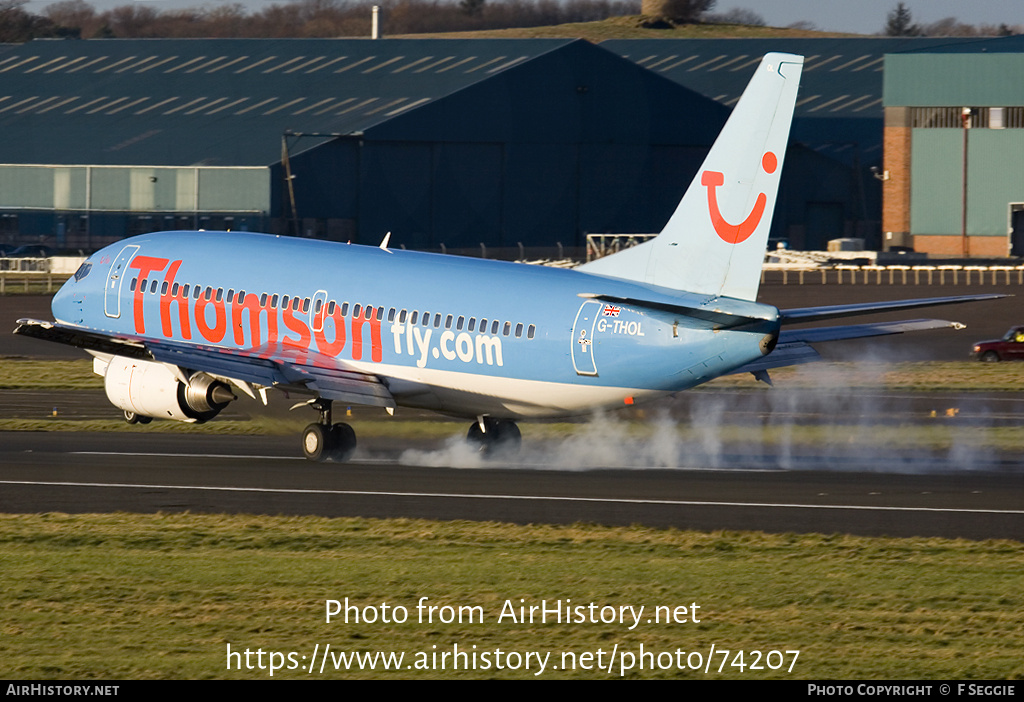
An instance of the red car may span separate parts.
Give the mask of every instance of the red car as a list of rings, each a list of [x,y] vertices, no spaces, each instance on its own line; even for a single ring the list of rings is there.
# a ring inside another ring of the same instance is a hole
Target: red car
[[[1002,339],[983,341],[975,343],[972,348],[971,358],[986,362],[997,362],[1003,360],[1024,360],[1024,326],[1017,326],[1009,329]]]

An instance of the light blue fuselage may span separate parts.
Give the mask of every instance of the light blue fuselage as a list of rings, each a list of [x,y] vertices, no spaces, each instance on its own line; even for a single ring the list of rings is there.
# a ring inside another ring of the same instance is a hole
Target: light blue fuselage
[[[248,233],[183,231],[147,234],[113,244],[88,258],[88,273],[69,280],[56,295],[51,308],[57,321],[126,338],[166,340],[271,354],[283,352],[374,374],[384,379],[397,403],[467,416],[486,414],[500,418],[571,415],[599,406],[617,406],[689,388],[762,357],[765,336],[778,333],[777,309],[752,302],[694,294],[571,270]],[[678,308],[698,308],[762,319],[764,324],[715,331],[712,323],[681,313]],[[641,300],[648,304],[613,304],[593,299],[597,294],[607,299]]]

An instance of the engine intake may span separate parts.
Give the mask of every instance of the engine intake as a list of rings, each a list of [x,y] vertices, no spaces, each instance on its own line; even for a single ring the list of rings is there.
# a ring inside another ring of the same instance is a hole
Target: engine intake
[[[213,418],[236,397],[231,391],[228,385],[204,373],[192,374],[187,384],[180,381],[171,368],[161,363],[129,359],[115,356],[107,362],[104,374],[105,391],[109,400],[118,408],[146,417],[171,419],[179,421],[202,423]]]

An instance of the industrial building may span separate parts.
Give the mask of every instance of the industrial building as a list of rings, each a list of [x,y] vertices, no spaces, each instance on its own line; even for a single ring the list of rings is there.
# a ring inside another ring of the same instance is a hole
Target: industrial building
[[[961,38],[906,38],[866,37],[858,38],[802,38],[663,40],[609,40],[600,45],[644,67],[730,108],[738,99],[762,55],[773,50],[806,56],[790,140],[810,149],[786,164],[789,185],[801,195],[779,200],[776,216],[788,223],[784,237],[791,248],[824,250],[829,240],[842,237],[862,238],[870,249],[882,248],[887,244],[881,224],[882,184],[874,175],[881,170],[883,158],[883,80],[886,54],[973,46],[975,51],[993,41]]]
[[[871,247],[932,245],[959,232],[941,212],[954,206],[946,160],[929,155],[904,183],[890,160],[890,116],[912,107],[901,86],[924,88],[930,81],[917,79],[929,59],[951,49],[978,52],[987,41],[864,38],[852,39],[616,40],[597,45],[569,39],[521,40],[52,40],[0,47],[0,243],[46,242],[61,248],[94,248],[135,233],[176,229],[240,229],[375,244],[390,230],[394,246],[439,250],[581,247],[588,233],[642,233],[658,231],[672,212],[764,52],[803,53],[807,61],[771,237],[794,248],[822,249],[834,237],[860,237]],[[902,182],[909,206],[906,224],[882,215],[882,199]],[[985,218],[974,253],[989,255],[993,227],[981,202],[968,205],[968,222]],[[920,140],[922,154],[953,148],[936,134],[907,137],[907,151]],[[971,148],[1011,149],[1009,142],[986,147],[971,134]],[[1006,121],[1012,123],[1014,101],[1001,98]],[[889,81],[890,66],[912,75]],[[1003,236],[1013,211],[1003,203]],[[991,65],[992,82],[1010,64]],[[1008,45],[1002,61],[1017,60]],[[943,207],[929,208],[929,192]]]
[[[0,59],[0,214],[6,223],[1,236],[55,236],[58,246],[95,247],[132,233],[183,228],[230,228],[375,243],[391,230],[393,244],[411,248],[581,245],[586,232],[646,232],[661,228],[729,113],[725,107],[587,42],[568,40],[104,40],[35,42],[3,49]]]
[[[924,252],[958,256],[991,257],[1024,255],[1024,89],[1017,78],[1024,70],[1024,44],[1019,36],[885,56],[885,144],[883,225],[887,246],[901,246]]]

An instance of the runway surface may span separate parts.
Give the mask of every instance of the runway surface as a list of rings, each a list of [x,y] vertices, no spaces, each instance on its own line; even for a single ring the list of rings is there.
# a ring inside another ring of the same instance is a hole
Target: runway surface
[[[935,474],[757,469],[702,470],[699,465],[670,470],[605,469],[554,470],[523,463],[497,463],[471,469],[425,465],[445,450],[422,445],[415,450],[371,441],[351,464],[313,464],[298,457],[294,437],[238,437],[47,433],[0,433],[0,512],[191,512],[489,520],[514,522],[630,524],[708,530],[845,533],[867,535],[964,537],[969,539],[1024,538],[1024,475],[1012,470]]]
[[[570,454],[587,443],[529,446],[515,463],[481,463],[438,440],[397,443],[362,439],[355,462],[344,465],[310,463],[299,458],[298,437],[193,436],[127,433],[0,433],[0,512],[178,511],[489,520],[518,522],[632,524],[679,528],[842,533],[873,535],[1024,539],[1024,458],[988,452],[934,454],[876,449],[864,444],[793,451],[723,442],[666,463],[634,454],[656,450],[640,443],[612,447],[581,463]],[[910,414],[925,417],[956,405],[960,427],[979,421],[990,427],[1018,424],[1024,399],[1008,393],[997,396],[891,395],[879,400],[864,394],[805,393],[779,403],[780,394],[725,398],[688,392],[667,411],[682,422],[718,413],[733,423],[760,422],[767,413],[783,422],[848,424],[864,434]],[[962,360],[972,340],[998,335],[1017,320],[1009,300],[944,309],[937,315],[970,323],[973,332],[935,332],[901,336],[872,348],[873,357]],[[851,301],[991,292],[992,286],[955,289],[920,286],[766,286],[763,297],[785,308]],[[0,416],[47,416],[57,407],[61,418],[115,417],[101,392],[3,391]],[[84,358],[77,350],[0,333],[0,356]],[[49,318],[47,298],[0,297],[0,321],[25,316]],[[840,355],[858,355],[857,346],[846,345]],[[242,402],[230,409],[245,414]]]

